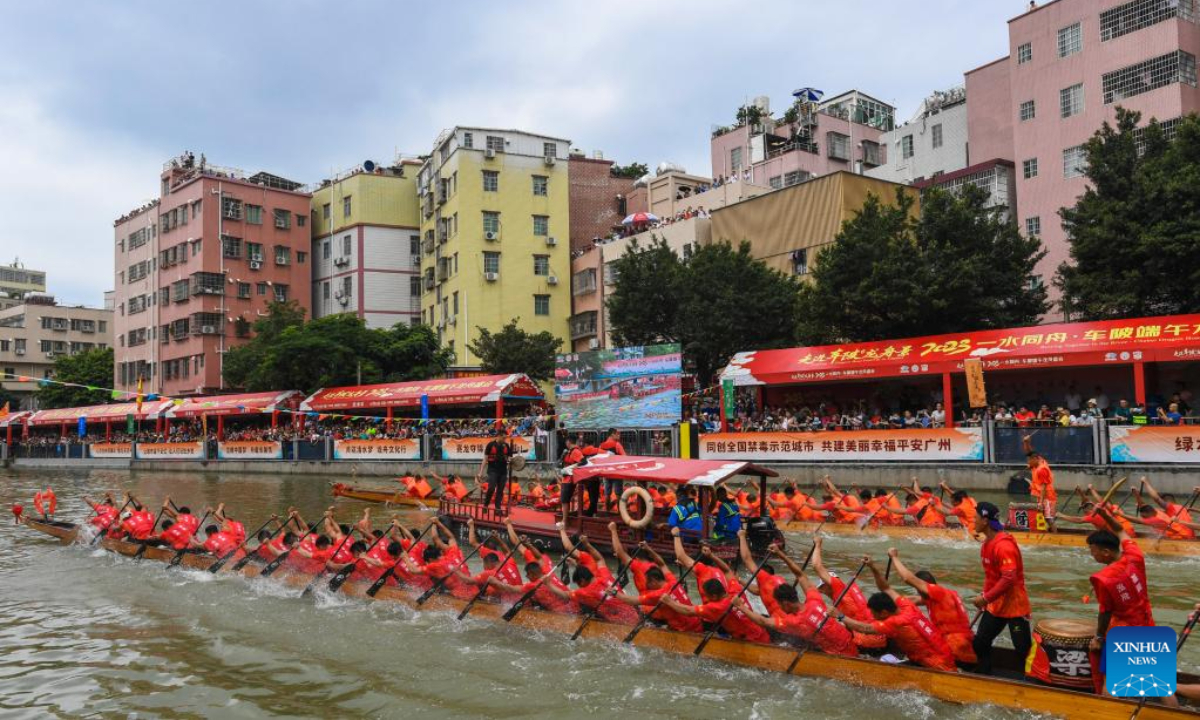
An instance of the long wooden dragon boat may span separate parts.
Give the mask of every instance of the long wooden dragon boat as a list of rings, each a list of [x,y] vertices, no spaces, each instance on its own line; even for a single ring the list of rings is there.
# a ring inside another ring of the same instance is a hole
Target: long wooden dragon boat
[[[780,529],[788,532],[811,533],[819,527],[823,534],[837,535],[882,536],[892,538],[965,541],[972,539],[967,530],[959,526],[942,528],[914,526],[882,526],[860,529],[854,524],[828,522],[824,523],[792,521],[780,524]],[[1051,547],[1086,548],[1086,538],[1092,531],[1072,528],[1061,528],[1055,533],[1009,527],[1008,531],[1022,547]],[[1200,556],[1200,541],[1145,538],[1138,538],[1139,547],[1148,555],[1187,557]]]
[[[803,677],[824,678],[882,690],[918,691],[947,702],[963,704],[987,704],[1087,720],[1127,720],[1138,706],[1132,701],[996,677],[938,671],[910,665],[890,664],[868,659],[830,656],[816,650],[806,653],[790,674]],[[776,672],[786,673],[796,654],[795,649],[713,637],[703,655],[710,659]],[[634,646],[691,656],[702,636],[647,626],[635,637]],[[431,597],[424,605],[417,606],[418,592],[406,587],[384,586],[373,600],[402,603],[415,609],[460,613],[468,602],[444,594]],[[579,617],[529,608],[512,618],[511,625],[570,634],[580,623]],[[69,544],[79,536],[79,525],[28,518],[23,521],[26,526]],[[628,633],[629,627],[595,619],[584,628],[581,638],[619,642]],[[1195,712],[1147,703],[1138,717],[1147,720],[1196,720]],[[501,623],[506,606],[482,600],[471,607],[469,614],[475,618]],[[105,538],[99,544],[107,550],[125,556],[134,556],[141,546],[136,543]],[[271,577],[297,589],[306,586],[312,577],[283,570]],[[207,570],[215,560],[210,555],[186,554],[180,565],[195,570]],[[365,592],[369,584],[351,579],[340,590],[349,596],[370,600]],[[1018,657],[998,650],[998,667],[1016,673],[1022,665]],[[150,547],[142,557],[168,563],[175,553],[169,548]],[[248,578],[258,577],[261,568],[250,562],[239,573]],[[1198,683],[1200,677],[1179,673],[1179,683]]]
[[[331,490],[334,497],[340,497],[394,506],[438,508],[439,497],[418,498],[407,495],[403,489],[378,488],[353,486],[340,483],[331,483]]]

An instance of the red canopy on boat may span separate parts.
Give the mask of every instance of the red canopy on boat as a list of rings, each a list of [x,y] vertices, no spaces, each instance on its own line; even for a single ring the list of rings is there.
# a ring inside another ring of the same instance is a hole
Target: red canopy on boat
[[[77,422],[78,418],[83,417],[89,422],[116,422],[123,421],[131,414],[138,420],[155,419],[171,407],[172,402],[168,400],[157,400],[153,401],[143,401],[140,413],[135,402],[129,402],[71,408],[62,408],[38,411],[25,421],[32,426],[43,426]]]
[[[777,473],[773,470],[746,462],[610,455],[593,456],[586,465],[576,466],[573,470],[573,477],[576,482],[597,478],[605,478],[624,481],[713,487],[733,476],[744,474],[777,477]]]
[[[320,389],[301,404],[301,410],[323,412],[344,409],[359,409],[420,406],[422,396],[427,396],[429,405],[474,405],[494,403],[501,399],[542,400],[544,396],[539,386],[525,374],[512,374],[457,378]]]
[[[173,419],[211,416],[257,414],[270,413],[280,407],[295,408],[295,401],[289,404],[289,400],[298,401],[303,395],[298,391],[274,391],[234,395],[189,397],[183,400],[182,404],[176,405],[166,415]]]

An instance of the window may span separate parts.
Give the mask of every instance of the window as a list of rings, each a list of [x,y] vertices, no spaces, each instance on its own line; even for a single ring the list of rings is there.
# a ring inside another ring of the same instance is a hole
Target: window
[[[276,245],[275,248],[275,264],[280,265],[289,265],[291,261],[291,249],[285,246]]]
[[[297,259],[297,264],[305,264],[306,262],[308,253],[304,251],[299,251],[296,253]]]
[[[538,276],[548,276],[550,273],[550,257],[547,255],[533,255],[534,265],[534,274]]]
[[[499,136],[489,136],[486,137],[486,149],[498,153],[504,152],[505,148],[504,138]]]
[[[1087,162],[1085,148],[1082,146],[1076,146],[1063,150],[1063,158],[1064,178],[1071,178],[1080,177],[1085,174]]]
[[[1084,96],[1082,83],[1060,90],[1060,106],[1061,116],[1063,119],[1082,113],[1084,105]]]
[[[1028,100],[1021,103],[1019,107],[1019,117],[1020,121],[1026,121],[1034,119],[1036,116],[1036,104],[1035,100]]]
[[[258,225],[262,223],[262,207],[260,206],[247,204],[245,207],[246,215],[246,222],[250,224],[254,224]]]
[[[242,239],[226,235],[221,236],[222,246],[222,253],[225,258],[238,259],[242,257]]]
[[[801,183],[811,178],[811,173],[801,170],[785,173],[783,177],[783,183],[785,187]]]
[[[1032,159],[1027,159],[1022,162],[1023,174],[1024,179],[1031,179],[1037,177],[1038,173],[1038,162],[1037,158],[1030,158]]]
[[[307,220],[307,216],[300,213],[296,213],[295,218],[296,223],[297,227],[305,227]]]
[[[1040,216],[1032,216],[1025,219],[1026,235],[1030,237],[1040,236],[1041,229]]]
[[[742,164],[742,147],[735,147],[730,150],[730,165],[731,173],[737,173],[740,171]]]
[[[498,273],[500,269],[500,252],[483,252],[483,269],[485,273]]]
[[[322,242],[322,258],[327,260],[331,258],[331,242],[328,238]]]
[[[322,286],[322,299],[326,301],[330,300],[331,285],[329,281],[324,281],[321,286]]]
[[[485,211],[482,213],[483,219],[483,226],[484,232],[498,233],[500,230],[500,213],[498,212]]]
[[[352,196],[347,196],[343,198],[343,216],[348,218],[351,214],[352,210]]]
[[[1175,51],[1165,55],[1150,59],[1134,65],[1104,74],[1102,80],[1104,103],[1109,104],[1172,84],[1181,83],[1196,87],[1197,83],[1196,63],[1195,56],[1182,51]]]
[[[1081,51],[1082,45],[1081,23],[1075,23],[1075,24],[1059,30],[1057,43],[1058,47],[1058,57],[1065,58]]]
[[[410,255],[419,256],[420,252],[420,239],[419,235],[410,235]]]
[[[473,133],[469,132],[463,132],[463,147],[467,149],[473,149]]]
[[[228,196],[222,196],[222,217],[234,220],[241,220],[243,210],[242,201]]]
[[[903,159],[908,159],[914,157],[914,150],[913,135],[906,135],[901,138],[901,155]]]
[[[208,294],[225,295],[225,275],[220,273],[198,272],[191,275],[191,295],[204,294]]]
[[[533,232],[534,236],[543,237],[548,236],[548,225],[549,217],[542,215],[534,215],[532,219],[533,221]]]
[[[267,294],[267,290],[268,286],[266,282],[258,282],[256,286],[258,296],[264,296]]]
[[[348,234],[343,237],[343,242],[342,255],[347,256],[351,255],[352,249],[352,236]]]
[[[773,189],[780,189],[782,186],[782,176],[774,176],[769,178],[769,187]]]
[[[275,283],[274,287],[274,298],[276,302],[283,303],[287,302],[288,298],[288,292],[289,286],[287,285]]]
[[[499,171],[482,170],[483,190],[486,192],[498,192],[499,178]]]
[[[1100,13],[1100,38],[1102,42],[1116,38],[1176,17],[1180,17],[1194,22],[1193,0],[1134,0]]]
[[[420,276],[414,275],[410,277],[410,296],[417,297],[421,294],[420,283]]]
[[[184,302],[188,300],[190,291],[190,282],[187,280],[180,280],[171,284],[171,298],[173,302]]]
[[[244,282],[238,282],[237,297],[241,299],[249,299],[251,296],[251,284]]]
[[[833,159],[846,161],[850,160],[849,140],[848,136],[840,133],[832,132],[826,133],[827,139],[828,156]]]
[[[248,258],[253,262],[262,262],[263,258],[262,247],[262,243],[246,243],[245,246]]]
[[[291,226],[291,213],[287,210],[278,208],[273,210],[274,222],[274,226],[279,229],[289,229]]]
[[[543,157],[552,158],[557,157],[557,144],[552,142],[543,142]]]
[[[550,313],[550,295],[538,294],[534,294],[534,312],[536,316],[548,316]]]
[[[1017,48],[1017,60],[1019,65],[1027,63],[1032,60],[1032,48],[1031,43],[1024,43]]]
[[[342,287],[340,292],[342,296],[348,298],[352,297],[353,291],[353,281],[352,277],[347,276],[342,278]]]
[[[532,193],[536,196],[548,196],[548,177],[535,175],[532,178]]]
[[[457,291],[452,294],[452,314],[456,316],[459,312],[459,294]]]
[[[932,144],[932,148],[936,149],[942,147],[943,143],[943,128],[941,124],[936,124],[932,126],[931,134]]]
[[[867,140],[863,140],[861,144],[863,153],[863,164],[870,166],[878,166],[882,164],[882,156],[881,147],[879,143]]]
[[[325,203],[322,207],[322,219],[328,221],[331,217],[331,203]]]

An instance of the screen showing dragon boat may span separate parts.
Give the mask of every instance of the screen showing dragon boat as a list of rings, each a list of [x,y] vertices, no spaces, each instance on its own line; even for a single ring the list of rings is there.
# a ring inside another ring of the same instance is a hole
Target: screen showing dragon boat
[[[682,365],[680,344],[664,344],[649,346],[636,346],[559,355],[556,359],[556,402],[561,422],[568,429],[639,428],[659,428],[671,426],[680,419]]]

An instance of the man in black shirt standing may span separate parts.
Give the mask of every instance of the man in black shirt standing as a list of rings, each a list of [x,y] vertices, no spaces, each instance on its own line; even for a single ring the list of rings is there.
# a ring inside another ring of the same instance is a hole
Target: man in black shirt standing
[[[484,506],[491,504],[494,495],[495,512],[500,513],[504,497],[507,491],[508,481],[508,465],[512,454],[512,450],[506,439],[506,433],[502,424],[497,423],[494,439],[487,444],[479,471],[478,479],[482,479],[486,470],[487,484]]]

